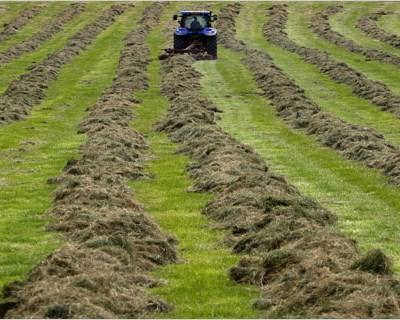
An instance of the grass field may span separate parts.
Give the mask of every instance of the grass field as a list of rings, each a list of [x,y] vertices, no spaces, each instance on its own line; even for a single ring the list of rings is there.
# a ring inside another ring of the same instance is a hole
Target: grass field
[[[291,7],[289,22],[287,28],[288,33],[290,38],[295,39],[296,42],[304,46],[315,48],[326,51],[334,58],[345,63],[366,75],[369,79],[384,82],[395,94],[400,94],[400,89],[399,82],[400,78],[398,68],[393,66],[375,61],[366,61],[361,55],[349,52],[342,48],[336,46],[330,43],[326,40],[320,38],[311,31],[308,27],[308,22],[311,16],[324,7],[324,5],[315,5],[310,8],[299,3],[299,7]],[[350,32],[351,32],[351,29],[346,29]]]
[[[89,23],[94,20],[99,13],[99,9],[104,7],[104,4],[95,3],[91,3],[86,11],[69,23],[65,29],[55,37],[48,40],[39,49],[23,55],[10,63],[0,66],[0,71],[2,75],[0,79],[0,92],[4,92],[11,81],[15,79],[19,76],[24,73],[27,68],[35,63],[39,62],[46,58],[48,54],[52,53],[61,48],[65,45],[68,38]],[[30,34],[31,36],[38,29],[31,29]]]
[[[154,175],[154,179],[147,181],[138,181],[133,184],[136,196],[154,216],[162,228],[172,233],[179,239],[182,263],[161,268],[154,273],[166,280],[168,285],[154,289],[154,293],[176,306],[172,313],[167,313],[164,317],[171,318],[189,317],[202,318],[228,318],[233,317],[254,318],[258,313],[250,308],[250,302],[257,297],[257,291],[253,289],[236,285],[229,280],[226,271],[229,267],[237,262],[238,257],[231,254],[226,248],[221,248],[222,234],[209,228],[207,220],[201,213],[202,209],[211,196],[207,194],[188,193],[187,190],[192,183],[185,173],[185,168],[189,162],[188,157],[176,154],[177,146],[169,141],[165,134],[153,131],[154,125],[166,111],[169,103],[162,96],[160,90],[160,62],[156,60],[163,41],[160,30],[156,29],[149,37],[149,46],[152,50],[154,60],[148,69],[150,88],[138,95],[143,101],[137,111],[134,127],[145,134],[151,145],[150,151],[154,158],[150,163],[148,170]],[[205,304],[211,307],[204,308]]]
[[[8,49],[14,45],[22,42],[28,38],[34,33],[41,29],[46,24],[50,21],[62,10],[63,6],[59,4],[55,3],[49,3],[46,7],[46,9],[41,12],[37,17],[33,18],[31,23],[28,24],[19,31],[16,35],[0,44],[0,52],[4,51]]]
[[[205,94],[211,97],[218,107],[224,110],[224,116],[221,121],[221,126],[234,136],[245,143],[254,147],[272,166],[274,172],[278,172],[287,177],[304,193],[317,200],[340,216],[338,228],[358,241],[362,248],[370,249],[378,245],[391,253],[396,259],[396,270],[400,270],[400,253],[397,246],[400,203],[397,190],[388,186],[385,180],[378,174],[355,163],[341,159],[336,153],[322,146],[300,131],[291,130],[274,114],[274,110],[269,102],[259,97],[255,83],[251,80],[251,75],[240,63],[239,57],[232,52],[224,51],[226,59],[218,62],[216,66],[205,63],[199,64],[199,69],[204,75],[203,85]],[[229,66],[233,65],[240,66],[233,71]],[[247,79],[241,82],[237,79]],[[363,220],[358,217],[363,214]],[[375,214],[380,211],[380,215]]]
[[[367,5],[354,4],[354,6],[349,8],[344,12],[337,15],[331,19],[331,25],[334,30],[340,33],[348,38],[365,47],[380,50],[397,55],[400,55],[400,50],[380,41],[369,37],[363,32],[356,27],[357,23],[361,16],[375,10],[379,9],[379,4],[371,5],[365,6]],[[395,29],[396,25],[395,20],[387,23],[388,27],[393,26]],[[385,16],[379,21],[381,22],[385,22]]]
[[[49,218],[43,213],[51,206],[53,186],[48,184],[47,180],[57,175],[69,159],[77,155],[77,148],[84,137],[76,133],[76,127],[83,115],[87,106],[95,102],[104,88],[109,85],[118,60],[119,50],[115,50],[115,44],[120,43],[125,33],[130,30],[131,20],[137,18],[141,11],[125,15],[110,29],[104,32],[95,42],[90,49],[63,70],[58,81],[49,89],[47,101],[38,106],[30,118],[24,121],[0,128],[1,134],[0,150],[2,171],[1,176],[2,197],[0,203],[1,211],[6,213],[1,215],[1,284],[20,278],[38,262],[60,244],[58,237],[45,231],[44,227]]]
[[[378,23],[382,28],[388,32],[399,35],[399,28],[400,26],[399,21],[396,17],[396,14],[398,14],[399,10],[397,6],[393,5],[388,8],[393,13],[382,17],[383,18],[378,21]]]
[[[264,40],[260,27],[265,19],[263,12],[266,6],[262,4],[251,4],[241,11],[242,13],[238,20],[238,38],[248,41],[249,45],[263,50],[272,56],[279,67],[290,74],[299,86],[305,90],[307,96],[317,103],[323,109],[336,115],[342,119],[354,124],[358,124],[367,127],[373,128],[385,135],[388,140],[398,146],[400,142],[400,136],[398,128],[399,124],[399,119],[392,115],[378,109],[368,101],[352,94],[351,90],[348,86],[334,82],[326,75],[320,73],[317,67],[306,63],[299,57],[295,54],[287,52],[276,46]],[[253,23],[248,23],[251,15]],[[297,30],[297,25],[293,28]]]
[[[12,6],[10,6],[4,7],[4,10],[1,15],[0,22],[2,24],[2,28],[0,29],[0,33],[4,28],[4,24],[8,23],[14,20],[21,11],[29,6],[29,5],[22,3],[16,3]]]
[[[44,292],[34,293],[38,303],[3,294],[10,316],[59,317],[220,318],[302,317],[394,317],[400,315],[393,306],[400,296],[389,284],[398,278],[400,270],[400,207],[399,188],[380,172],[357,161],[350,161],[300,128],[293,128],[278,115],[273,101],[266,98],[244,61],[245,54],[219,43],[217,60],[186,60],[180,56],[159,61],[158,56],[172,41],[172,15],[182,8],[203,8],[204,4],[175,2],[154,7],[154,3],[143,2],[128,6],[120,4],[123,12],[78,55],[60,69],[55,80],[43,92],[43,97],[22,120],[0,125],[0,288],[34,274],[18,291],[21,297],[30,296],[31,287],[39,287],[65,273],[75,280],[59,286],[56,307]],[[267,41],[262,31],[271,2],[244,2],[238,15],[232,15],[234,37],[259,54],[268,54],[275,65],[291,78],[322,110],[351,124],[375,130],[397,151],[400,147],[400,119],[353,93],[349,86],[335,81],[299,56]],[[89,165],[60,186],[72,189],[84,185],[94,173],[93,183],[110,180],[94,192],[86,190],[98,217],[115,207],[125,214],[135,209],[147,219],[135,224],[111,220],[86,225],[86,212],[78,206],[73,214],[80,236],[71,236],[71,230],[48,231],[49,222],[64,222],[64,217],[48,214],[60,198],[50,179],[72,173],[69,160],[82,158],[85,140],[96,139],[95,132],[119,138],[106,146],[117,150],[107,160],[117,164],[126,161],[131,164],[112,175],[114,168],[96,173],[100,159],[89,159]],[[313,15],[332,3],[289,3],[286,30],[288,37],[300,45],[325,51],[333,58],[347,64],[370,79],[386,84],[394,94],[400,95],[400,67],[364,58],[320,38],[308,27]],[[115,4],[107,2],[89,2],[83,11],[37,48],[0,66],[0,95],[18,78],[30,73],[30,67],[66,46],[68,39],[98,18],[103,10]],[[358,3],[344,3],[344,9],[329,20],[331,28],[365,48],[376,49],[400,56],[400,50],[373,38],[355,26],[362,15],[384,8],[391,13],[379,19],[378,26],[390,33],[398,33],[400,6],[396,3]],[[45,2],[43,10],[7,40],[0,43],[0,54],[32,37],[67,7],[67,3]],[[96,126],[85,134],[78,134],[78,128],[96,102],[123,101],[124,91],[107,97],[107,92],[117,85],[124,87],[124,82],[143,82],[144,90],[133,91],[131,105],[107,105]],[[354,270],[351,263],[377,247],[385,254],[378,267],[391,260],[391,271]],[[100,263],[114,268],[92,273],[84,271],[89,262],[78,253],[59,262],[57,254],[70,247],[79,248],[78,252],[93,251]],[[337,222],[324,224],[315,215],[313,207],[293,199],[301,196],[307,197],[336,216]],[[31,3],[6,3],[0,24],[15,20]],[[258,167],[262,163],[268,167],[268,174],[284,176],[265,183],[243,173]],[[223,25],[229,3],[211,2],[206,6],[219,15],[220,35],[230,33]],[[170,244],[178,258],[163,262],[157,247],[167,252],[162,236],[164,232],[178,241]],[[278,241],[267,227],[283,218],[292,226]],[[127,194],[111,186],[120,179],[132,190],[131,201],[117,202],[115,194]],[[128,127],[138,133],[124,136],[115,133],[119,124],[123,129],[126,123],[118,117],[131,112],[134,116]],[[245,169],[228,144],[242,143],[246,146],[232,148],[250,155]],[[269,254],[288,255],[287,261],[270,268]],[[206,147],[203,140],[195,132],[218,132]],[[313,290],[324,290],[324,272],[333,292],[325,296]],[[147,173],[146,179],[125,175],[124,170]],[[107,285],[125,279],[121,292]],[[123,153],[124,148],[139,150],[135,159]],[[329,251],[332,258],[332,268],[322,264]],[[140,140],[149,145],[142,160]],[[242,272],[246,281],[235,280],[233,272]],[[190,97],[177,112],[176,105],[185,96]],[[323,247],[331,235],[337,246]],[[250,244],[245,251],[238,253],[237,246],[243,243]],[[226,163],[212,155],[226,152]],[[156,130],[156,123],[168,124],[163,132]],[[243,181],[244,191],[237,196],[238,181]],[[282,190],[265,195],[276,183]],[[314,295],[315,303],[304,302],[310,292]],[[218,203],[218,219],[209,214]],[[289,210],[293,207],[304,215],[301,219]],[[135,41],[125,39],[136,30],[138,34]],[[202,185],[203,191],[191,192],[193,185]],[[327,237],[320,240],[310,225]],[[308,251],[307,241],[316,247],[312,254]],[[300,253],[292,258],[288,252],[294,248]],[[134,235],[136,241],[122,237],[127,234]],[[0,112],[9,107],[0,101]],[[382,300],[368,305],[374,296]],[[395,160],[392,165],[400,170],[400,162]],[[146,229],[151,224],[159,233]],[[223,133],[230,139],[218,140]],[[298,230],[309,227],[306,235]],[[216,228],[216,222],[229,227]],[[156,19],[146,15],[160,13]],[[110,237],[106,227],[114,228]],[[280,287],[286,281],[287,291]],[[165,72],[172,65],[177,68]],[[133,65],[122,66],[127,61]]]

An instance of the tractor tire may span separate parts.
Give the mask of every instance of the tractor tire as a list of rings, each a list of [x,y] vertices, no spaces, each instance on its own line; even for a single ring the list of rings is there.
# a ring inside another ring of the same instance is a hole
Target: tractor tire
[[[184,37],[174,34],[174,39],[173,48],[178,50],[182,50],[186,48],[185,41]]]
[[[217,36],[212,36],[214,37],[210,37],[207,39],[206,50],[209,55],[213,57],[211,58],[215,60],[217,59]]]

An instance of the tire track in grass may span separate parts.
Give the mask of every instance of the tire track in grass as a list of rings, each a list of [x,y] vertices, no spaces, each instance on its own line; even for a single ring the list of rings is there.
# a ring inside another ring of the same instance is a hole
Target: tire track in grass
[[[220,58],[215,65],[207,63],[197,63],[197,67],[203,74],[202,83],[204,95],[210,98],[216,105],[224,111],[219,122],[222,128],[240,141],[253,147],[271,166],[271,170],[287,177],[301,192],[323,204],[339,216],[337,228],[358,242],[364,252],[377,246],[383,249],[393,259],[396,272],[400,272],[400,250],[398,246],[400,239],[400,201],[397,190],[387,186],[385,181],[380,175],[353,162],[344,160],[333,151],[319,145],[310,137],[299,131],[288,128],[283,121],[276,116],[274,109],[268,100],[261,97],[251,74],[241,63],[243,56],[222,48]],[[232,65],[236,66],[233,70]]]
[[[34,25],[28,37],[24,40],[12,46],[3,52],[0,52],[0,65],[6,64],[24,54],[35,50],[52,37],[63,30],[64,26],[85,10],[85,5],[82,3],[74,3],[67,5],[67,7],[56,8],[56,10],[50,11],[51,10],[45,12],[47,20],[38,25]]]
[[[6,90],[0,97],[0,124],[4,124],[23,119],[29,114],[32,108],[45,98],[47,89],[50,84],[57,79],[58,74],[64,65],[68,64],[77,56],[85,50],[96,37],[100,33],[111,25],[117,17],[123,13],[129,5],[125,5],[114,5],[102,11],[101,15],[93,22],[86,26],[71,37],[63,48],[50,55],[41,62],[31,67],[30,71],[22,75],[11,83]]]
[[[110,4],[106,4],[99,2],[101,3],[86,3],[87,10],[72,21],[66,24],[64,30],[51,39],[47,41],[39,48],[33,52],[27,53],[8,64],[0,66],[0,94],[3,94],[10,82],[23,74],[33,64],[42,61],[50,54],[55,52],[65,46],[65,45],[70,37],[85,26],[93,22],[94,19],[97,18],[100,11],[112,5]]]
[[[351,89],[346,85],[337,83],[328,76],[320,72],[316,66],[304,62],[297,54],[286,51],[278,46],[266,41],[262,33],[262,26],[265,21],[265,16],[266,4],[248,4],[243,7],[240,15],[237,20],[237,35],[238,39],[245,41],[248,46],[253,48],[262,50],[267,53],[273,58],[276,65],[290,75],[299,86],[305,90],[305,95],[315,102],[324,110],[346,121],[360,126],[372,128],[378,132],[383,134],[388,142],[400,148],[400,133],[398,129],[400,125],[400,120],[395,116],[389,113],[379,110],[370,102],[353,94]]]
[[[151,180],[137,181],[132,184],[136,196],[147,208],[163,229],[175,235],[179,241],[179,247],[183,263],[175,265],[168,265],[156,270],[155,275],[167,280],[164,286],[150,290],[154,294],[158,294],[166,301],[174,305],[174,309],[170,312],[165,314],[157,314],[156,317],[179,318],[252,318],[260,316],[257,311],[250,308],[251,303],[258,295],[256,289],[237,285],[228,279],[227,272],[228,268],[237,262],[238,258],[229,253],[221,242],[222,234],[215,230],[211,230],[207,225],[207,219],[201,214],[201,210],[209,199],[211,195],[186,192],[192,183],[185,173],[185,169],[190,160],[185,156],[176,154],[177,145],[170,142],[166,134],[154,131],[153,126],[165,113],[168,107],[168,101],[162,95],[160,91],[160,63],[157,58],[162,44],[165,40],[162,29],[159,28],[151,33],[148,40],[149,45],[152,49],[152,61],[148,69],[150,81],[150,87],[139,95],[142,102],[136,113],[135,128],[144,133],[150,143],[150,152],[154,157],[149,163],[149,172],[156,177]],[[171,9],[167,19],[176,11]]]
[[[104,88],[111,84],[118,59],[123,37],[132,27],[132,21],[138,18],[139,11],[123,15],[114,25],[101,33],[85,52],[61,71],[59,79],[50,86],[47,97],[28,119],[0,128],[0,195],[0,281],[0,288],[11,281],[23,278],[30,269],[47,255],[60,245],[59,238],[43,229],[50,219],[44,212],[50,207],[54,185],[48,185],[47,180],[57,175],[69,159],[77,155],[78,147],[82,142],[84,137],[76,133],[76,127],[85,114],[87,106],[94,104]]]

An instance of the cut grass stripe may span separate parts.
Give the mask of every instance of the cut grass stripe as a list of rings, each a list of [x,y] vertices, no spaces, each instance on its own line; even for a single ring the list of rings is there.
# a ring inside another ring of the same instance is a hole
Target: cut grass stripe
[[[178,318],[253,318],[258,316],[258,312],[251,308],[251,301],[257,297],[258,289],[238,285],[229,280],[227,272],[238,260],[238,256],[233,256],[221,243],[222,233],[209,229],[207,220],[200,212],[210,198],[208,194],[187,193],[187,189],[193,182],[186,177],[185,168],[190,160],[185,156],[176,154],[177,146],[169,141],[165,134],[153,131],[152,125],[163,116],[168,106],[167,100],[162,96],[159,88],[160,82],[160,62],[156,59],[160,49],[160,44],[165,40],[160,28],[153,31],[149,37],[148,42],[152,50],[152,56],[153,60],[149,67],[148,72],[150,79],[150,88],[138,95],[143,100],[136,113],[137,118],[133,127],[145,134],[150,144],[150,151],[154,158],[149,164],[149,171],[155,175],[155,179],[131,183],[135,190],[135,197],[146,206],[146,210],[153,215],[160,226],[165,230],[175,235],[179,241],[180,256],[184,261],[180,264],[161,267],[155,272],[156,276],[167,280],[166,284],[160,288],[152,289],[152,293],[160,296],[166,301],[174,306],[174,311],[164,314],[157,314],[157,317]]]
[[[377,22],[378,26],[379,26],[387,32],[398,35],[400,36],[400,18],[399,20],[400,12],[400,4],[396,3],[393,3],[389,4],[387,2],[385,8],[389,13],[390,14],[380,17]]]
[[[397,189],[388,186],[384,178],[375,171],[364,167],[354,162],[344,160],[333,151],[316,143],[314,139],[298,130],[289,129],[282,120],[277,117],[273,108],[268,101],[260,96],[251,74],[240,62],[240,55],[220,48],[220,57],[216,65],[204,63],[197,63],[198,68],[203,74],[202,84],[206,95],[212,99],[216,105],[224,111],[220,123],[223,128],[239,140],[253,147],[270,165],[272,171],[288,177],[289,181],[298,187],[301,192],[315,199],[339,216],[338,228],[359,242],[360,247],[365,250],[381,246],[394,260],[396,272],[400,271],[400,249],[398,245],[400,226],[400,201]]]
[[[383,6],[375,3],[356,2],[358,3],[347,3],[344,10],[336,14],[330,18],[330,24],[332,29],[338,32],[347,38],[364,47],[387,52],[395,55],[400,56],[400,49],[397,49],[390,45],[368,36],[361,30],[357,28],[357,22],[362,16],[368,13],[376,11]]]
[[[111,4],[99,3],[86,3],[87,10],[65,25],[64,30],[59,33],[54,37],[48,40],[38,49],[30,53],[25,54],[10,63],[0,67],[0,95],[4,92],[11,81],[17,78],[22,74],[26,72],[26,68],[33,64],[41,61],[46,58],[48,54],[52,53],[64,47],[69,38],[76,33],[76,32],[92,22],[101,14],[102,9],[108,8]]]
[[[294,79],[297,85],[305,90],[305,95],[315,102],[323,109],[350,123],[372,128],[383,134],[388,141],[395,145],[400,147],[400,119],[389,113],[378,109],[377,107],[368,101],[352,94],[352,90],[349,86],[337,83],[328,76],[319,72],[318,68],[312,64],[306,63],[296,54],[287,51],[266,41],[262,33],[262,26],[265,21],[265,4],[248,4],[242,8],[242,12],[237,21],[238,38],[246,42],[246,44],[253,47],[264,51],[271,55],[275,63]]]
[[[74,62],[63,69],[58,80],[51,85],[47,98],[32,114],[31,118],[0,128],[0,195],[0,287],[12,280],[20,279],[38,262],[58,246],[60,240],[53,234],[45,232],[45,226],[49,217],[43,214],[51,204],[54,187],[45,182],[50,178],[58,175],[67,161],[78,154],[77,148],[83,141],[84,137],[77,134],[77,126],[84,115],[87,107],[94,104],[104,88],[111,84],[118,61],[123,38],[132,28],[139,17],[145,4],[143,3],[119,17],[115,23],[98,37]]]
[[[26,40],[39,31],[40,31],[43,26],[48,23],[68,5],[64,3],[46,2],[46,7],[43,11],[33,18],[16,34],[9,39],[3,42],[0,42],[0,53],[12,47],[13,46]]]
[[[338,61],[342,61],[357,71],[361,72],[371,80],[378,81],[385,83],[395,94],[400,95],[400,68],[387,64],[374,61],[366,61],[362,55],[350,52],[331,43],[315,34],[309,27],[309,22],[312,16],[327,6],[326,4],[316,3],[291,3],[288,8],[289,16],[286,32],[288,33],[289,38],[293,40],[300,45],[325,51]]]

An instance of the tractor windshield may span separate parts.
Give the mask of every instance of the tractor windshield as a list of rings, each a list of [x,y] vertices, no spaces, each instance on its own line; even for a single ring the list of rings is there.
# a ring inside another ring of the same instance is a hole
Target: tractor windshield
[[[208,16],[202,15],[190,15],[183,17],[182,24],[183,27],[193,30],[199,30],[209,26],[209,20]]]

